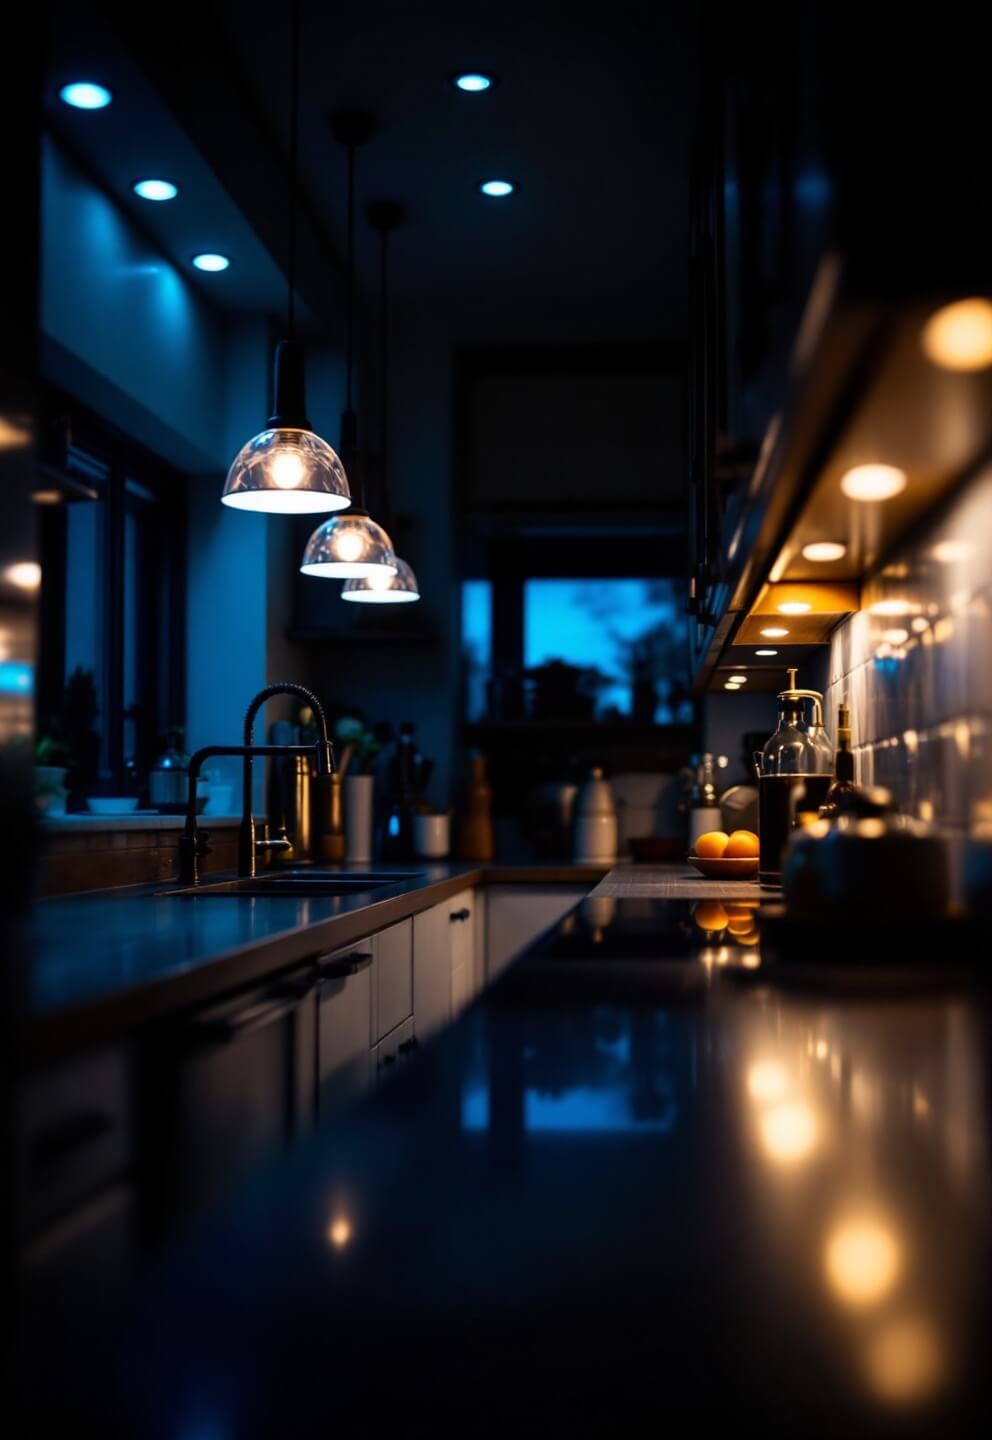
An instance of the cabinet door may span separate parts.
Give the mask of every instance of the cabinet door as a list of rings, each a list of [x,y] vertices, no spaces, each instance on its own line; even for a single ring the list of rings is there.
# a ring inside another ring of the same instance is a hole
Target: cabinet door
[[[451,965],[451,1017],[457,1017],[472,997],[474,990],[475,942],[475,897],[473,891],[462,891],[446,905],[449,934]]]
[[[169,1227],[174,1216],[192,1210],[224,1189],[231,1181],[287,1144],[294,1134],[312,1123],[314,1100],[315,982],[310,972],[201,1012],[164,1036],[151,1062],[147,1132],[153,1139],[149,1159],[158,1172],[148,1192],[153,1228]]]
[[[588,893],[588,887],[565,886],[543,889],[531,886],[524,886],[491,887],[487,896],[487,981],[492,981],[543,933],[554,925]]]
[[[317,1110],[321,1118],[360,1098],[368,1091],[370,1080],[370,1049],[372,1022],[373,943],[371,939],[351,949],[319,958],[317,962],[319,981],[317,996]]]
[[[417,1047],[417,1043],[414,1032],[414,1020],[412,1015],[379,1041],[372,1051],[372,1084],[377,1089],[401,1072],[405,1064]]]
[[[373,1022],[373,1040],[377,1042],[413,1014],[413,958],[412,954],[413,926],[411,920],[406,920],[379,933],[375,938],[375,992]]]
[[[414,994],[414,1024],[417,1037],[423,1043],[447,1025],[451,1017],[450,985],[451,969],[448,905],[441,903],[413,918]]]

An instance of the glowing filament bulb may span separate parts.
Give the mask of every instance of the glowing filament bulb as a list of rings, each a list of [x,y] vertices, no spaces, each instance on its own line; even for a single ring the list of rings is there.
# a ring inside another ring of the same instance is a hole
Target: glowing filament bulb
[[[282,450],[275,453],[270,466],[270,472],[273,483],[280,489],[285,490],[296,489],[301,483],[305,474],[305,468],[299,453],[294,450]]]

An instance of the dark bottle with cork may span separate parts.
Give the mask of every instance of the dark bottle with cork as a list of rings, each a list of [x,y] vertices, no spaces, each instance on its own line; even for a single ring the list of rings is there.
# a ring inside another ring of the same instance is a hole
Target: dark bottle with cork
[[[788,670],[789,686],[779,694],[780,707],[778,727],[763,749],[759,766],[759,800],[760,880],[767,884],[780,884],[784,852],[794,825],[805,823],[805,816],[816,817],[832,781],[833,754],[823,728],[822,699],[821,693],[796,687],[796,669]],[[805,719],[804,703],[812,702],[812,719],[808,725]]]
[[[851,746],[852,738],[849,705],[841,704],[838,711],[837,746],[834,762],[834,779],[819,813],[822,818],[832,818],[845,807],[849,799],[858,793],[854,779],[854,758]]]

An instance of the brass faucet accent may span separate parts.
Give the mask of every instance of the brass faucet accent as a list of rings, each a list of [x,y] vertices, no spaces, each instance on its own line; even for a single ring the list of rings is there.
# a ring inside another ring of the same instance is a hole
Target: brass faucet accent
[[[326,715],[320,701],[309,689],[292,681],[268,685],[253,698],[245,714],[243,744],[239,746],[206,746],[194,753],[189,762],[187,806],[184,829],[179,841],[178,883],[189,885],[199,884],[200,859],[209,852],[208,833],[198,828],[196,811],[198,778],[203,764],[207,759],[219,756],[239,756],[243,758],[243,807],[238,840],[238,874],[240,878],[253,878],[256,872],[256,860],[259,849],[285,849],[290,843],[284,838],[258,842],[253,811],[253,761],[255,757],[301,755],[312,756],[318,775],[330,775],[334,772],[333,752],[327,729]],[[311,707],[317,722],[319,737],[313,745],[254,745],[254,724],[257,713],[267,700],[278,694],[298,695]]]

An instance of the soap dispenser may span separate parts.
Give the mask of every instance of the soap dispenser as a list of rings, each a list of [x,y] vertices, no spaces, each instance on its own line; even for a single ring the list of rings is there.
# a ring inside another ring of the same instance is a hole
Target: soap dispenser
[[[822,693],[796,687],[796,669],[790,668],[788,688],[779,693],[780,706],[778,727],[762,750],[759,771],[759,796],[760,880],[767,884],[780,884],[783,858],[790,832],[805,813],[816,817],[832,782],[833,753],[824,728]],[[811,702],[812,716],[808,723],[804,715],[804,703]]]

